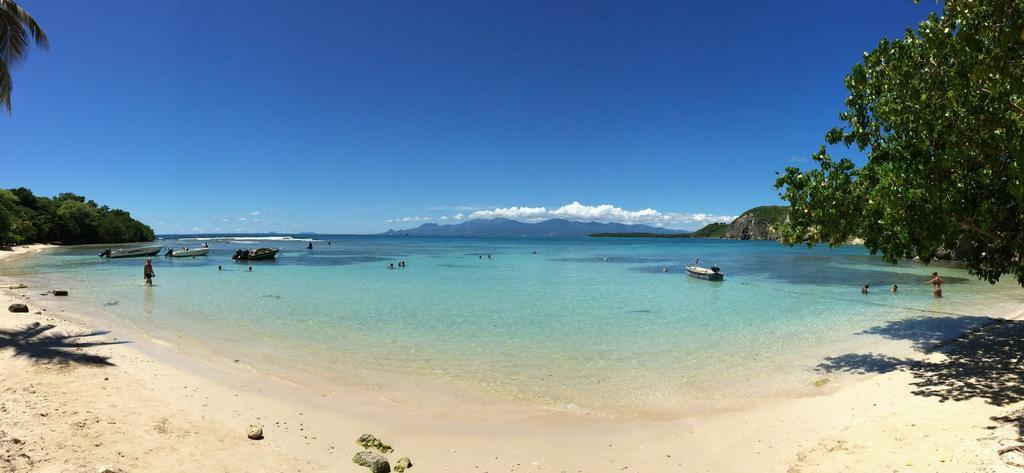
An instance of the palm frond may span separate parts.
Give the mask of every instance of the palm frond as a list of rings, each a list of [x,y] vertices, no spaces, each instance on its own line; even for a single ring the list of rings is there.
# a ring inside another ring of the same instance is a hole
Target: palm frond
[[[23,9],[12,0],[0,0],[0,104],[5,105],[9,114],[11,110],[11,98],[12,82],[10,72],[10,68],[25,60],[28,54],[30,38],[40,49],[48,49],[49,44],[47,35],[33,18]]]
[[[4,61],[0,58],[0,104],[6,107],[8,113],[11,113],[11,100],[12,82],[8,67]]]

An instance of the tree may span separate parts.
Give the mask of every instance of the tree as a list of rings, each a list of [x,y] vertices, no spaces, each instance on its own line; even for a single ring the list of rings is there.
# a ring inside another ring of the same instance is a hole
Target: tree
[[[1005,274],[1012,274],[1024,286],[1024,56],[1024,0],[946,0],[942,16],[932,14],[915,29],[907,29],[902,40],[882,39],[844,79],[850,93],[839,119],[846,123],[824,135],[830,149],[857,148],[866,155],[867,163],[859,167],[850,159],[833,159],[825,145],[812,155],[819,167],[804,171],[790,166],[775,182],[781,196],[792,205],[790,222],[782,227],[784,243],[840,245],[851,237],[862,237],[871,253],[881,252],[890,263],[914,255],[929,263],[940,249],[959,247],[959,255],[973,275],[993,283]]]
[[[0,247],[4,247],[8,244],[15,241],[14,233],[15,223],[15,203],[18,201],[14,194],[6,190],[0,189]]]
[[[12,0],[0,0],[0,104],[4,105],[9,113],[11,112],[11,96],[12,86],[11,69],[25,60],[28,54],[30,37],[37,47],[48,49],[49,44],[46,34],[32,17]]]

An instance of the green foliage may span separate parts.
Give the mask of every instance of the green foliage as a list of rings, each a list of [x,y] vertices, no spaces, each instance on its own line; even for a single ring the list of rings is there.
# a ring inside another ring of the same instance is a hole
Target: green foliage
[[[26,187],[8,190],[0,189],[0,245],[39,242],[58,242],[66,244],[105,243],[116,243],[154,240],[155,236],[151,228],[132,218],[128,212],[97,205],[94,201],[87,201],[84,197],[68,193],[61,194],[54,198],[37,197]]]
[[[852,236],[861,236],[872,253],[881,252],[889,262],[916,255],[928,263],[940,248],[960,247],[960,257],[972,273],[993,283],[1003,274],[1012,274],[1024,285],[1024,164],[1024,0],[946,0],[942,16],[932,15],[915,29],[908,29],[902,39],[882,39],[844,79],[850,94],[840,118],[845,124],[826,133],[827,145],[855,147],[867,155],[867,162],[861,168],[849,159],[834,159],[824,145],[813,156],[818,169],[788,168],[775,184],[792,207],[791,223],[782,226],[784,243],[840,245]]]
[[[0,104],[6,107],[9,114],[11,110],[11,101],[12,79],[10,73],[10,69],[24,61],[28,53],[30,36],[38,48],[48,48],[48,39],[45,33],[32,17],[12,0],[0,0]]]
[[[717,222],[709,224],[702,228],[690,234],[689,236],[695,238],[724,238],[728,232],[729,224]]]
[[[750,216],[761,220],[765,220],[775,224],[780,224],[784,223],[789,215],[789,206],[760,206],[748,210],[740,216]]]

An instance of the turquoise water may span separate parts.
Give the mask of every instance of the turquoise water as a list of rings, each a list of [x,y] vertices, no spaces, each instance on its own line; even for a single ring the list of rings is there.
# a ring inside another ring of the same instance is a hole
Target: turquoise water
[[[225,357],[302,382],[324,385],[339,383],[392,394],[394,399],[502,401],[598,414],[669,418],[694,410],[728,406],[732,402],[811,393],[823,356],[899,348],[892,339],[860,333],[896,318],[1002,314],[1020,307],[1024,293],[1011,282],[990,286],[953,267],[908,263],[892,267],[858,247],[827,249],[786,248],[773,242],[667,239],[480,240],[391,237],[316,236],[312,252],[304,239],[268,240],[237,238],[167,241],[168,246],[196,246],[207,240],[213,249],[208,257],[192,259],[154,258],[157,287],[142,287],[142,259],[98,259],[96,247],[63,248],[0,270],[0,274],[50,284],[59,283],[113,315],[165,340],[194,342]],[[709,282],[686,277],[681,268],[695,257],[717,262],[727,274],[725,282]],[[281,246],[278,261],[239,264],[229,259],[235,248]],[[920,283],[935,269],[947,280],[945,300],[933,299],[930,286]],[[872,295],[859,294],[864,282],[872,284]],[[406,268],[387,269],[388,263],[408,262]],[[887,288],[894,283],[902,288],[895,296]]]

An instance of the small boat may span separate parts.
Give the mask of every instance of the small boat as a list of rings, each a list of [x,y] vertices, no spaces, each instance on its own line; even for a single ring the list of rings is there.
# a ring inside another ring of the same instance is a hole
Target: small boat
[[[273,259],[277,254],[280,250],[277,248],[259,248],[254,250],[244,249],[237,250],[232,259],[237,260],[247,261]]]
[[[203,256],[207,255],[210,249],[207,247],[201,247],[203,248],[184,249],[176,251],[174,249],[170,249],[169,248],[165,256],[170,257],[192,257]]]
[[[724,279],[724,275],[718,267],[714,266],[710,269],[701,267],[694,265],[690,265],[685,267],[688,275],[692,277],[713,281],[721,281]]]
[[[142,257],[148,257],[157,255],[164,247],[164,245],[154,245],[132,248],[120,249],[112,251],[111,249],[106,249],[98,255],[102,257],[113,258]]]

